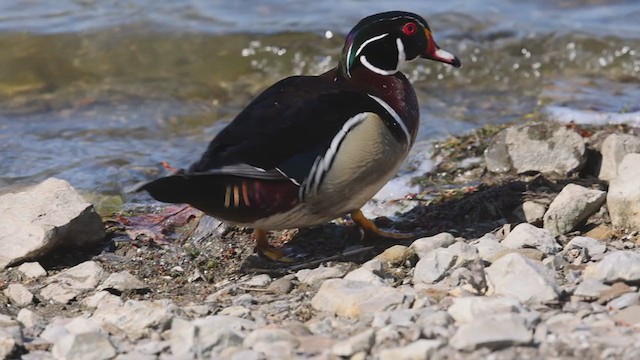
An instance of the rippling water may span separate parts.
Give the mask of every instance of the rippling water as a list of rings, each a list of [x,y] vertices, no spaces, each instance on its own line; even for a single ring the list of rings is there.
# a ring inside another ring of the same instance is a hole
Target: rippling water
[[[0,187],[8,188],[54,176],[64,178],[84,191],[121,195],[127,187],[161,173],[160,160],[181,168],[197,158],[209,140],[255,95],[278,79],[293,74],[316,74],[335,66],[345,33],[362,17],[378,11],[390,10],[388,1],[310,1],[306,0],[236,1],[194,0],[190,1],[150,0],[109,1],[85,0],[44,1],[0,0]],[[411,63],[404,71],[414,83],[422,108],[421,140],[459,133],[485,124],[517,121],[532,112],[544,111],[567,120],[577,120],[587,112],[623,114],[628,121],[640,123],[640,65],[640,2],[628,0],[536,1],[509,0],[473,1],[402,1],[403,9],[425,15],[441,47],[459,55],[465,67],[457,69],[426,61]]]

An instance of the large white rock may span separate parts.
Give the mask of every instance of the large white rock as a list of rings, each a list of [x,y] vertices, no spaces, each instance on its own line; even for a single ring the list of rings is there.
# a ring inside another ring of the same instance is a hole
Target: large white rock
[[[616,228],[632,230],[640,230],[640,153],[633,153],[625,156],[618,169],[618,176],[611,180],[607,197],[607,204],[612,223]]]
[[[421,238],[414,241],[409,247],[415,251],[419,258],[423,258],[436,249],[441,248],[445,248],[451,245],[455,242],[455,237],[448,233],[442,233],[429,237]]]
[[[613,283],[618,281],[633,282],[640,281],[640,254],[632,251],[616,251],[608,254],[599,262],[589,264],[584,271],[584,275],[585,279],[594,279],[606,283]]]
[[[516,299],[512,297],[471,297],[453,298],[453,304],[446,310],[457,323],[469,323],[484,318],[489,318],[499,314],[518,313],[522,313],[524,310],[520,302]]]
[[[560,290],[555,280],[555,273],[541,263],[525,257],[517,253],[512,253],[506,255],[495,261],[492,265],[485,269],[487,281],[489,287],[488,294],[511,296],[522,302],[550,302],[558,299]]]
[[[448,270],[452,268],[456,261],[457,257],[452,250],[439,248],[430,252],[419,260],[414,269],[413,282],[415,284],[422,283],[431,284],[435,283],[444,278]]]
[[[590,216],[597,212],[605,201],[606,196],[606,192],[598,190],[590,189],[574,184],[567,184],[550,205],[544,216],[544,228],[550,231],[552,235],[557,236],[573,231]]]
[[[509,314],[490,318],[486,318],[479,320],[460,326],[449,342],[455,348],[461,350],[473,350],[481,347],[485,347],[494,350],[516,345],[525,345],[530,343],[533,339],[533,333],[527,328],[525,320],[517,315]]]
[[[404,294],[399,290],[391,287],[375,285],[365,282],[340,279],[329,279],[323,283],[311,302],[314,309],[331,313],[341,316],[356,318],[363,314],[368,314],[378,311],[383,311],[395,305],[401,304],[404,299]]]
[[[533,225],[526,223],[521,223],[514,228],[500,244],[510,249],[529,248],[534,248],[546,254],[554,254],[561,250],[562,248],[548,230],[539,228]]]
[[[497,134],[493,142],[485,152],[485,160],[489,171],[499,173],[505,173],[513,170],[518,173],[535,172],[565,176],[579,169],[585,159],[585,143],[583,138],[577,133],[560,124],[550,123],[534,123],[510,127]]]
[[[108,329],[120,329],[128,338],[137,339],[149,334],[151,330],[156,330],[160,331],[167,328],[173,315],[176,310],[176,306],[171,302],[167,300],[146,301],[128,300],[121,306],[99,306],[93,314],[91,318],[93,321]]]
[[[630,153],[640,153],[640,138],[629,134],[610,134],[604,141],[601,148],[602,160],[599,174],[598,175],[599,179],[609,181],[613,179],[617,176],[619,166],[625,156]]]
[[[98,332],[87,332],[78,334],[69,334],[63,337],[53,345],[52,354],[56,359],[79,360],[104,360],[113,358],[116,354],[116,350],[109,340],[107,336]]]
[[[0,268],[12,265],[26,260],[38,258],[56,248],[64,246],[86,247],[98,244],[106,235],[101,219],[91,204],[87,202],[64,180],[51,178],[38,185],[21,192],[4,194],[0,196],[0,246]]]

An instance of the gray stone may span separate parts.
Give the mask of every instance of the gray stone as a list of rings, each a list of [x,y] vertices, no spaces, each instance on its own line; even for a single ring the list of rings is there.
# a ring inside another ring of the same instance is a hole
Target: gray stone
[[[228,347],[241,345],[245,337],[244,332],[255,328],[255,322],[249,320],[228,316],[215,315],[190,321],[178,318],[174,318],[171,325],[170,341],[172,354],[177,358],[210,358],[212,352],[216,352]]]
[[[624,158],[618,169],[618,176],[611,180],[607,197],[607,205],[614,227],[619,229],[636,230],[640,230],[640,165],[640,154],[627,154]]]
[[[594,279],[586,278],[580,283],[574,291],[573,295],[584,298],[590,300],[599,298],[601,293],[606,290],[610,288],[610,286],[605,285],[598,280]]]
[[[372,271],[364,267],[360,267],[348,273],[344,278],[345,280],[366,282],[374,285],[385,286],[386,284],[382,278],[377,275]]]
[[[623,309],[632,305],[638,305],[640,302],[640,294],[636,292],[631,292],[622,295],[610,301],[607,305],[608,309],[619,310]]]
[[[593,238],[580,236],[575,236],[565,247],[566,250],[570,250],[576,248],[583,249],[581,248],[587,249],[588,254],[591,256],[604,254],[606,250],[606,243],[602,241]]]
[[[456,261],[457,257],[451,250],[439,248],[430,252],[419,260],[414,270],[413,281],[414,284],[424,283],[427,284],[433,284],[444,278],[448,270],[452,268]]]
[[[398,264],[402,264],[416,256],[416,252],[411,248],[406,246],[400,245],[395,245],[387,249],[380,254],[375,258],[387,263],[395,265]]]
[[[279,278],[273,281],[268,285],[267,290],[277,295],[282,295],[290,293],[294,287],[292,280],[296,275],[290,274],[289,275]]]
[[[107,291],[101,291],[92,295],[81,300],[81,304],[87,307],[92,308],[96,308],[100,306],[109,307],[118,307],[123,305],[122,299],[118,296],[114,295]]]
[[[331,349],[331,353],[337,356],[349,357],[359,352],[363,352],[368,353],[371,348],[375,342],[375,331],[372,329],[368,329],[345,340],[339,342],[333,345]]]
[[[346,272],[342,269],[335,267],[327,267],[321,266],[315,269],[307,269],[299,270],[296,274],[296,278],[302,283],[310,285],[316,285],[327,279],[336,278],[340,278],[344,276]]]
[[[455,255],[456,260],[452,268],[466,267],[470,262],[479,260],[480,256],[477,248],[472,245],[459,241],[446,248],[450,251]]]
[[[51,353],[47,351],[30,351],[30,352],[21,356],[21,360],[53,360],[55,359]]]
[[[617,323],[624,326],[636,326],[640,325],[640,305],[632,305],[625,308],[613,315],[613,319]]]
[[[74,299],[84,291],[81,290],[68,288],[60,284],[54,283],[55,284],[50,284],[40,290],[40,294],[43,299],[63,304],[69,303],[70,301]]]
[[[25,277],[30,278],[37,278],[42,277],[47,275],[46,270],[37,262],[28,262],[24,263],[17,267],[17,270],[22,273]]]
[[[618,174],[618,168],[624,157],[630,153],[640,153],[640,138],[629,134],[610,134],[604,141],[601,148],[602,158],[601,167],[598,176],[599,179],[609,181],[615,178]]]
[[[522,209],[525,219],[529,223],[535,223],[541,221],[546,211],[546,207],[542,204],[532,201],[525,201],[522,205]]]
[[[457,349],[469,351],[484,347],[494,350],[516,345],[528,345],[533,339],[533,333],[527,328],[525,320],[516,315],[508,314],[489,318],[485,318],[460,326],[453,337],[450,340],[450,345]]]
[[[580,135],[560,124],[552,123],[531,123],[518,126],[513,126],[504,130],[495,137],[493,142],[485,152],[485,160],[489,171],[500,173],[507,173],[513,169],[516,173],[537,172],[565,176],[578,170],[584,162],[585,148],[584,140]]]
[[[426,339],[419,339],[405,346],[401,347],[386,349],[381,350],[379,354],[379,360],[419,360],[430,359],[438,348],[442,347],[444,343],[440,340]]]
[[[26,328],[30,328],[39,325],[42,321],[42,317],[36,313],[28,309],[24,308],[18,312],[16,319]]]
[[[66,287],[74,289],[85,290],[94,290],[97,286],[107,275],[100,264],[94,261],[87,261],[65,270],[47,279],[47,283],[57,283],[62,284]]]
[[[91,319],[103,326],[119,329],[131,339],[136,339],[148,335],[151,330],[163,330],[167,328],[175,310],[175,306],[171,301],[165,300],[148,301],[128,300],[121,306],[99,306],[93,314]]]
[[[448,233],[442,233],[429,237],[421,238],[414,241],[410,246],[415,252],[421,259],[436,249],[441,248],[445,248],[451,245],[455,242],[455,237]]]
[[[232,360],[264,360],[264,356],[259,352],[252,350],[244,349],[240,349],[232,355],[229,359]]]
[[[0,358],[4,359],[15,358],[11,355],[23,344],[23,337],[21,329],[19,326],[12,326],[8,327],[0,327]]]
[[[495,262],[485,270],[487,281],[489,287],[488,294],[511,296],[522,302],[534,301],[535,302],[550,302],[558,299],[560,290],[555,281],[555,272],[546,267],[541,263],[527,258],[517,253],[512,253],[502,257]]]
[[[148,289],[148,287],[138,279],[132,275],[127,271],[123,271],[111,274],[96,290],[106,290],[111,289],[115,290],[119,292],[132,291]]]
[[[268,343],[272,343],[280,341],[285,341],[295,343],[297,344],[297,338],[291,332],[284,329],[276,328],[262,328],[254,330],[245,337],[243,342],[243,346],[247,348],[253,348],[259,343],[265,342]]]
[[[251,312],[252,311],[242,306],[231,306],[221,310],[218,314],[219,315],[224,315],[241,318],[245,318],[249,316]]]
[[[506,237],[500,244],[510,249],[527,248],[534,248],[546,254],[554,254],[560,251],[563,248],[557,243],[552,235],[548,230],[539,228],[527,223],[523,223],[516,226]]]
[[[255,276],[248,280],[243,283],[243,285],[250,287],[266,287],[272,280],[270,276],[266,274],[262,274]]]
[[[498,254],[502,252],[508,248],[500,244],[497,238],[493,234],[489,233],[469,244],[475,246],[481,259],[488,262],[492,262]]]
[[[254,351],[264,354],[265,359],[294,359],[295,348],[295,344],[289,341],[284,341],[266,342],[258,342],[254,347]]]
[[[604,202],[606,197],[606,192],[598,190],[590,189],[574,184],[567,184],[552,202],[544,216],[544,228],[550,231],[553,236],[558,236],[575,230],[578,226],[586,221],[588,217],[592,215],[598,211]]]
[[[162,341],[146,339],[148,340],[142,340],[135,344],[135,351],[139,353],[146,354],[157,354],[165,351],[170,349],[170,345],[169,341],[164,340]]]
[[[7,296],[13,303],[19,307],[23,307],[33,302],[34,295],[23,285],[19,283],[14,283],[8,285],[4,292],[5,296]]]
[[[0,328],[3,327],[8,327],[15,326],[19,325],[19,323],[11,317],[7,315],[1,314],[0,315]]]
[[[0,227],[0,246],[3,250],[0,254],[0,269],[27,260],[36,259],[48,253],[53,249],[65,246],[85,247],[97,245],[106,235],[100,216],[95,211],[92,205],[88,203],[64,180],[51,178],[38,185],[21,192],[0,195]]]
[[[604,256],[602,260],[596,263],[592,263],[587,266],[584,271],[584,279],[594,279],[606,283],[613,283],[618,281],[631,282],[636,282],[640,280],[640,254],[632,251],[615,251]]]
[[[45,328],[43,332],[39,336],[44,339],[52,343],[56,343],[60,339],[64,337],[69,334],[69,333],[65,327],[65,325],[71,321],[71,319],[65,318],[54,318]]]
[[[101,332],[100,326],[94,320],[83,317],[78,317],[71,320],[71,321],[64,325],[65,329],[71,334],[78,334],[92,332]]]
[[[69,334],[60,339],[53,345],[52,354],[55,358],[70,360],[100,360],[113,358],[116,354],[116,350],[109,340],[107,336],[98,332],[87,332],[89,333]]]
[[[383,311],[393,306],[401,304],[405,297],[403,293],[397,289],[385,286],[378,286],[363,282],[352,281],[341,279],[329,279],[323,283],[311,302],[314,309],[332,313],[341,316],[356,318],[363,314],[372,313],[376,311]]]
[[[499,314],[518,313],[524,312],[524,309],[518,300],[512,297],[465,297],[461,298],[453,298],[453,304],[446,310],[457,323],[469,323],[484,318],[492,317]]]
[[[157,360],[157,356],[155,355],[142,353],[135,351],[131,352],[129,352],[124,354],[120,354],[113,359],[115,360]]]

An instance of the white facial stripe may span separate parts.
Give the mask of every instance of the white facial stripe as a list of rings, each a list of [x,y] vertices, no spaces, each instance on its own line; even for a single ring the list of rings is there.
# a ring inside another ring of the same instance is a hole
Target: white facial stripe
[[[349,77],[351,77],[350,72],[350,62],[351,52],[353,45],[354,44],[351,44],[347,52],[347,63],[343,65],[346,66],[346,70],[348,78]]]
[[[440,49],[438,49],[437,51],[436,49],[435,55],[440,58],[446,60],[453,60],[454,58],[454,56],[450,53],[444,50]]]
[[[400,117],[394,109],[388,104],[383,100],[375,96],[369,94],[370,97],[376,101],[391,115],[401,128],[405,136],[407,141],[408,142],[405,143],[410,144],[411,136],[406,126]]]
[[[367,68],[371,71],[378,74],[383,75],[392,75],[396,73],[397,71],[396,69],[392,70],[386,70],[380,69],[376,67],[370,63],[368,61],[364,55],[360,56],[360,62]]]
[[[406,61],[406,55],[404,51],[404,45],[401,39],[397,37],[396,42],[398,53],[398,63],[397,67],[398,67],[403,63]]]
[[[366,41],[360,46],[356,52],[355,56],[358,56],[365,46],[372,42],[383,38],[387,36],[388,34],[389,33],[384,33],[386,34],[379,35],[369,39]]]

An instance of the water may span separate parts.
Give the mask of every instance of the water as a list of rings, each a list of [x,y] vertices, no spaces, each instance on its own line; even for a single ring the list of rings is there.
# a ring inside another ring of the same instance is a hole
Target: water
[[[83,191],[126,196],[127,188],[162,173],[161,160],[180,168],[195,160],[211,138],[260,91],[280,78],[294,74],[317,74],[335,66],[345,33],[361,18],[374,12],[391,10],[389,1],[310,1],[306,0],[234,1],[194,0],[190,1],[0,0],[0,191],[54,176],[64,178]],[[534,1],[510,0],[473,1],[457,0],[448,1],[402,1],[403,9],[425,15],[440,45],[460,57],[465,67],[456,69],[424,60],[410,64],[404,71],[413,80],[422,108],[421,141],[461,133],[485,124],[519,121],[534,112],[544,112],[565,121],[630,122],[640,124],[640,2],[630,0]]]

